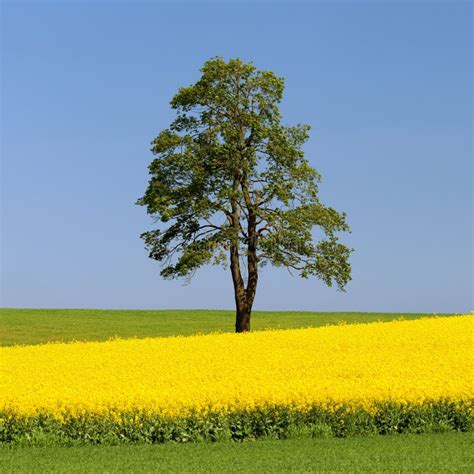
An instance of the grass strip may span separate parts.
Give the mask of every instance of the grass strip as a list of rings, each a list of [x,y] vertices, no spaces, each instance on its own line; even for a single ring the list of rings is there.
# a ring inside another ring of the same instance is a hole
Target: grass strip
[[[59,473],[132,472],[243,472],[247,473],[304,472],[427,472],[463,473],[472,470],[472,433],[447,433],[432,435],[412,435],[316,439],[267,440],[250,443],[200,443],[181,445],[172,443],[161,445],[91,446],[66,448],[62,447],[0,449],[0,463],[5,473],[53,472]]]
[[[180,335],[192,335],[197,333],[234,332],[235,311],[203,310],[108,310],[86,309],[18,309],[0,308],[0,346],[41,344],[53,341],[103,341],[116,337],[126,338],[135,337],[164,337]],[[252,317],[252,330],[301,328],[302,327],[316,327],[344,322],[350,324],[393,320],[402,318],[408,320],[432,316],[431,314],[335,312],[331,313],[309,312],[254,311]]]

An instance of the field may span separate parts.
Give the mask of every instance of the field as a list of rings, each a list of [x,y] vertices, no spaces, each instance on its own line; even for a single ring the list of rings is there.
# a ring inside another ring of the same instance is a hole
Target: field
[[[196,310],[163,310],[159,311],[135,310],[10,309],[0,309],[0,346],[23,344],[40,344],[53,341],[69,341],[73,340],[92,341],[100,341],[115,337],[127,338],[132,337],[162,337],[217,332],[234,332],[234,311]],[[289,312],[263,312],[255,311],[252,316],[252,330],[316,327],[344,322],[349,323],[384,321],[403,318],[408,320],[431,316],[429,314],[385,313],[363,313],[357,312],[341,313]]]
[[[0,311],[0,370],[0,396],[3,406],[0,425],[4,446],[0,453],[7,472],[26,472],[40,465],[44,471],[91,472],[100,465],[102,471],[218,471],[235,470],[261,472],[319,470],[381,471],[422,470],[465,471],[469,462],[467,445],[473,440],[470,432],[472,318],[419,315],[343,313],[256,313],[253,329],[312,328],[284,331],[257,331],[247,335],[225,334],[232,331],[232,312],[178,311],[4,310]],[[202,441],[198,443],[143,445],[164,441]],[[108,341],[39,345],[46,341]],[[377,433],[422,433],[417,435],[373,436]],[[199,332],[214,334],[156,339],[160,336],[190,335]],[[236,362],[245,354],[248,362]],[[248,440],[258,441],[238,443],[226,441]],[[121,446],[90,446],[96,443]],[[347,325],[339,323],[376,323]]]
[[[243,443],[211,443],[122,446],[18,448],[0,451],[0,462],[4,473],[45,472],[72,473],[111,472],[242,472],[266,473],[275,472],[423,472],[468,473],[473,467],[472,447],[473,437],[470,433],[449,433],[441,435],[406,435],[367,437],[262,441]]]

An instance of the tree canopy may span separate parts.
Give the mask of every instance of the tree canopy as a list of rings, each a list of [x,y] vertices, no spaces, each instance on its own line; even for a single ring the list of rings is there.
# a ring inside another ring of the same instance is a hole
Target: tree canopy
[[[285,267],[305,278],[314,276],[342,291],[350,278],[351,269],[349,261],[350,249],[338,240],[338,233],[349,230],[345,215],[321,203],[318,197],[319,174],[306,160],[302,147],[308,139],[310,126],[301,124],[290,126],[283,125],[279,107],[283,95],[284,79],[269,71],[260,71],[251,63],[245,63],[239,59],[226,60],[216,57],[207,61],[201,69],[202,75],[196,83],[180,89],[171,102],[171,107],[176,110],[176,119],[153,140],[151,150],[156,157],[149,166],[150,180],[144,196],[138,200],[161,225],[142,234],[149,256],[163,264],[161,275],[166,278],[189,277],[204,264],[229,264],[232,277],[237,311],[236,331],[250,330],[250,315],[256,292],[259,268],[267,263],[279,267]]]

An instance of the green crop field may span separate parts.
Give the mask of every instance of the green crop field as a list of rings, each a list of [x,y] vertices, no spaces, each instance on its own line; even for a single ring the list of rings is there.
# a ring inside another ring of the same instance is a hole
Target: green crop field
[[[406,435],[333,439],[270,440],[242,443],[214,443],[120,446],[77,447],[67,448],[55,447],[17,448],[0,450],[0,462],[4,473],[40,472],[81,473],[104,472],[342,472],[429,472],[462,473],[471,471],[473,461],[471,452],[473,437],[470,433],[451,434],[440,435]]]
[[[0,345],[4,346],[20,344],[38,344],[54,341],[70,341],[74,340],[99,341],[117,337],[125,338],[134,337],[157,337],[216,332],[232,332],[234,328],[234,311],[198,310],[114,310],[30,309],[0,309]],[[252,316],[252,330],[313,327],[331,324],[350,323],[366,323],[378,321],[387,321],[400,318],[409,319],[431,316],[430,314],[394,313],[359,313],[355,312],[341,313],[295,312],[263,312],[255,311]]]

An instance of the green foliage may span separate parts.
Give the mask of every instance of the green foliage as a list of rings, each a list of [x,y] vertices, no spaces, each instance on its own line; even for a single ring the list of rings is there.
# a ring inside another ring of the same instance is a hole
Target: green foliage
[[[436,401],[419,406],[390,403],[380,403],[374,411],[346,406],[324,408],[316,406],[305,412],[296,411],[286,407],[272,407],[228,413],[211,412],[204,416],[195,413],[183,418],[169,419],[138,412],[122,413],[119,418],[87,415],[67,418],[61,422],[44,415],[32,417],[20,417],[6,412],[0,413],[0,446],[28,446],[116,444],[128,444],[143,443],[152,444],[169,442],[236,441],[263,439],[280,439],[314,437],[345,437],[361,435],[447,432],[451,431],[464,432],[472,431],[472,403],[455,403],[447,401]]]
[[[138,204],[145,206],[149,214],[164,225],[142,234],[150,257],[163,263],[162,276],[166,278],[189,277],[204,264],[224,264],[230,249],[243,264],[250,255],[248,265],[251,273],[253,261],[260,266],[268,263],[294,270],[303,277],[316,276],[329,285],[335,284],[341,291],[350,279],[349,249],[338,241],[338,233],[349,230],[345,214],[323,205],[318,198],[319,173],[309,165],[302,148],[309,136],[309,125],[286,126],[282,124],[279,104],[283,96],[284,80],[270,71],[259,71],[252,63],[246,64],[239,59],[226,60],[214,58],[204,64],[201,77],[195,84],[181,88],[171,101],[171,107],[176,110],[176,119],[153,140],[151,150],[156,156],[149,166],[150,178],[148,188]],[[251,308],[257,280],[249,278],[249,288],[244,303]],[[236,285],[240,284],[240,269],[234,268]],[[313,230],[319,229],[318,240],[314,242]]]

